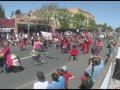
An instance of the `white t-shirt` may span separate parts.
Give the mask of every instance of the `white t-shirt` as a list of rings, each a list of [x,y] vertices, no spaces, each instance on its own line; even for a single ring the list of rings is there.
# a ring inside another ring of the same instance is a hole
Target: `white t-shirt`
[[[34,83],[33,89],[47,89],[49,84],[48,81],[43,82],[37,81],[39,82]]]
[[[24,36],[27,40],[28,36],[26,33]]]
[[[39,36],[39,33],[37,33],[37,36]]]
[[[18,36],[17,32],[15,35],[16,39]]]

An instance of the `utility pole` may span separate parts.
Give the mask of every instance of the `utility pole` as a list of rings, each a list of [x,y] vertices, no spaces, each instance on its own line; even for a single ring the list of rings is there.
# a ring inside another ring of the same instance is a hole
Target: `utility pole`
[[[29,36],[30,26],[30,12],[28,15],[28,34]]]

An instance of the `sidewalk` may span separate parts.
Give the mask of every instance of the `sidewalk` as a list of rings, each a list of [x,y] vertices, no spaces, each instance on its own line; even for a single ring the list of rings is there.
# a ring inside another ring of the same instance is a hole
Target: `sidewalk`
[[[110,83],[108,89],[120,89],[120,81],[119,80],[115,80],[111,78]]]
[[[120,89],[120,80],[114,79],[113,80],[112,76],[114,72],[114,70],[116,63],[115,61],[117,60],[115,60],[113,61],[113,65],[112,72],[110,82],[108,88],[109,89]],[[117,57],[119,56],[118,52],[119,53],[119,48],[118,51],[116,58]]]

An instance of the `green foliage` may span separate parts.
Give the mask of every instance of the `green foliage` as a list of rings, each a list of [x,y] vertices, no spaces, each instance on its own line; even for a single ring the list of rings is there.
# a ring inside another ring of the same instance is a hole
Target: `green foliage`
[[[5,18],[5,11],[1,3],[0,5],[0,18]]]
[[[114,30],[117,32],[120,32],[120,27],[118,27]]]
[[[28,12],[31,13],[33,11],[31,10]]]
[[[51,17],[52,19],[55,15],[55,11],[58,7],[57,4],[53,3],[48,3],[50,4],[45,4],[41,6],[37,11],[36,9],[35,15],[41,18],[41,20],[45,20],[47,25],[48,24],[49,24],[51,20]]]
[[[18,8],[15,12],[15,16],[17,14],[21,14],[21,10],[19,9]]]
[[[108,28],[107,23],[104,23],[103,26],[102,26],[105,31],[107,31],[107,26]]]
[[[10,18],[11,17],[14,15],[14,10],[13,12],[12,10]]]
[[[57,19],[60,25],[60,28],[63,29],[68,29],[71,22],[71,14],[68,10],[63,8],[64,9],[60,9],[56,10],[55,20],[56,19]]]
[[[89,29],[93,31],[98,31],[98,26],[94,20],[90,20],[89,25]]]
[[[110,26],[108,26],[108,31],[113,31],[113,28]]]
[[[74,14],[73,19],[72,17],[73,21],[72,19],[73,22],[73,25],[75,29],[78,29],[84,26],[84,24],[85,16],[81,14],[77,13],[79,14]]]
[[[113,28],[112,27],[107,25],[107,23],[105,23],[99,26],[103,29],[101,30],[108,31],[113,31]]]

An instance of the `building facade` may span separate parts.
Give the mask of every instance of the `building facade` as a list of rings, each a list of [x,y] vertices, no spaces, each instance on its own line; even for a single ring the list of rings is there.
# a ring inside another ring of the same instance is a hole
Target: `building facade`
[[[37,27],[38,30],[37,26],[42,27],[44,26],[46,27],[43,28],[39,28],[42,29],[46,29],[44,28],[47,27],[49,26],[46,26],[45,25],[45,21],[41,20],[41,18],[36,16],[35,16],[34,12],[30,12],[32,13],[14,15],[14,16],[11,18],[15,20],[15,30],[16,34],[18,32],[27,32],[31,31],[31,28],[34,32],[35,31]],[[93,15],[89,13],[78,8],[74,8],[76,9],[69,9],[67,10],[73,14],[77,14],[78,13],[83,14],[86,18],[87,26],[89,26],[89,22],[90,20],[94,20],[95,19]],[[53,20],[52,18],[49,24],[53,29],[51,30],[54,30],[54,28],[58,28],[60,27],[56,24],[55,19],[53,16]]]
[[[95,18],[93,15],[86,11],[84,11],[78,8],[71,8],[73,9],[68,9],[70,12],[74,14],[79,14],[77,13],[84,15],[86,18],[87,28],[89,26],[89,22],[90,20],[94,20]]]
[[[18,14],[13,16],[12,15],[12,19],[15,19],[15,31],[16,33],[25,31],[28,32],[28,27],[31,25],[35,26],[37,24],[37,20],[36,17],[32,16],[34,15],[26,14]]]

